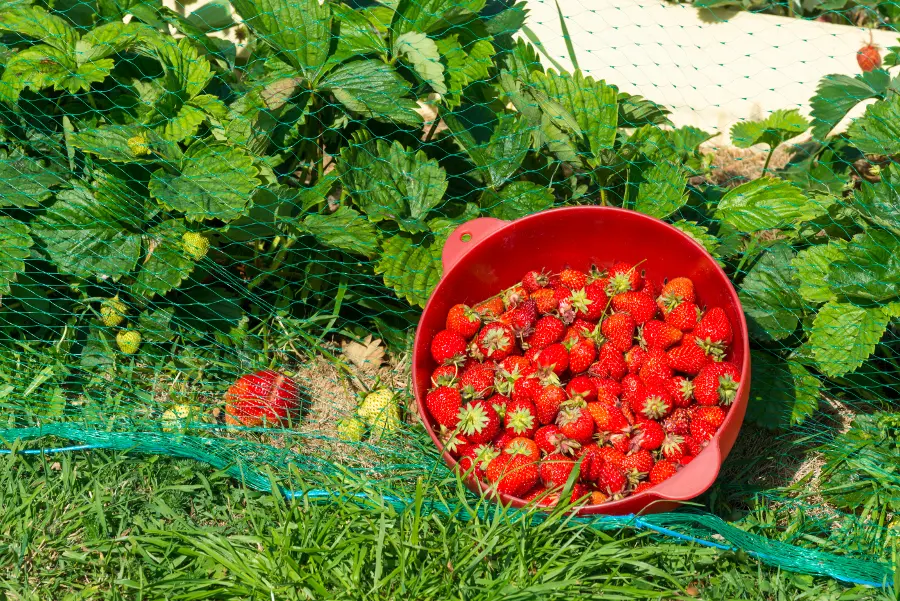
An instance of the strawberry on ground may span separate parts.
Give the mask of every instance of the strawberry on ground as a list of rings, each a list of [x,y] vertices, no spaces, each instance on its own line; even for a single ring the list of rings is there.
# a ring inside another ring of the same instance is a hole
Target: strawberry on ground
[[[226,422],[231,425],[242,425],[248,427],[256,427],[266,425],[282,425],[298,414],[300,407],[299,391],[294,381],[285,375],[269,370],[263,370],[241,377],[229,388],[224,397]]]

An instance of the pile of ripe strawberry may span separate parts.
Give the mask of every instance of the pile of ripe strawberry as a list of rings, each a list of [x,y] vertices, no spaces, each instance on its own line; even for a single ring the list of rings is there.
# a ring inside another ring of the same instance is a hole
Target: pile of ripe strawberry
[[[520,283],[475,306],[456,305],[447,313],[446,328],[434,336],[430,349],[436,364],[425,406],[438,425],[445,450],[457,458],[459,466],[502,493],[543,505],[553,505],[577,464],[581,466],[571,497],[597,504],[640,493],[668,479],[700,453],[724,421],[737,391],[741,375],[737,366],[727,360],[733,335],[731,324],[721,307],[702,310],[691,280],[680,276],[657,287],[636,265],[620,263],[604,272],[594,268],[588,273],[568,268],[557,274],[529,271]]]

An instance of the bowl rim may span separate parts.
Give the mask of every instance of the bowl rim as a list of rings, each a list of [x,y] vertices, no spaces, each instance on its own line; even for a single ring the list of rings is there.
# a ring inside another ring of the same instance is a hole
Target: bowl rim
[[[629,209],[591,205],[582,206],[553,208],[528,215],[515,220],[498,220],[500,224],[453,258],[451,266],[442,273],[441,278],[429,297],[421,315],[425,316],[431,310],[432,302],[446,280],[446,276],[459,266],[463,258],[479,246],[499,235],[512,224],[543,219],[549,214],[570,213],[601,212],[613,215],[627,215],[629,219],[660,224],[693,246],[721,278],[728,283],[728,294],[738,313],[738,325],[743,341],[743,354],[740,367],[741,377],[734,403],[725,420],[707,446],[692,463],[703,457],[703,463],[715,465],[714,469],[709,470],[709,478],[701,479],[691,492],[680,494],[663,494],[655,487],[619,500],[598,504],[583,504],[572,509],[579,514],[601,513],[615,515],[627,515],[625,511],[615,511],[637,501],[646,506],[656,502],[683,502],[697,497],[710,488],[718,477],[723,460],[720,439],[721,435],[734,420],[743,420],[749,398],[750,376],[750,361],[749,332],[744,311],[737,292],[724,270],[702,244],[680,229],[660,219]],[[424,399],[428,390],[420,390],[415,375],[419,369],[416,350],[423,344],[431,344],[424,340],[420,318],[415,334],[411,369],[413,390],[421,422],[447,465],[454,473],[460,474],[456,467],[458,462],[443,446],[430,422]],[[518,497],[497,492],[470,473],[464,479],[469,489],[504,505],[519,508],[526,507],[530,503]],[[474,219],[458,225],[449,236],[464,228]],[[554,508],[534,505],[538,509],[549,511]],[[743,405],[735,410],[737,404]]]

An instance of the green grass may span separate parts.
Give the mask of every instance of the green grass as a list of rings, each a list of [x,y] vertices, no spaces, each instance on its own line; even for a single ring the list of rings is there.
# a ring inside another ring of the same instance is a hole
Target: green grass
[[[457,516],[427,514],[417,506],[400,512],[372,501],[363,506],[350,502],[310,503],[246,489],[224,474],[192,461],[94,451],[44,456],[0,456],[0,597],[9,600],[127,599],[400,599],[404,600],[499,599],[713,599],[820,600],[889,599],[888,594],[863,587],[848,587],[827,579],[793,574],[766,567],[743,555],[672,542],[636,532],[601,533],[557,515],[536,526],[494,510],[487,519],[467,521]],[[435,492],[423,484],[419,489],[419,500]]]

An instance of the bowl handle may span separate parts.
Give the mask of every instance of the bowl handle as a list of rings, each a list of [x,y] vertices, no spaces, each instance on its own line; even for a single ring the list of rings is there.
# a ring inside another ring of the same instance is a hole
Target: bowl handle
[[[483,217],[471,220],[460,225],[449,236],[443,248],[442,255],[443,272],[446,274],[468,250],[484,239],[490,234],[510,223],[496,218]]]

